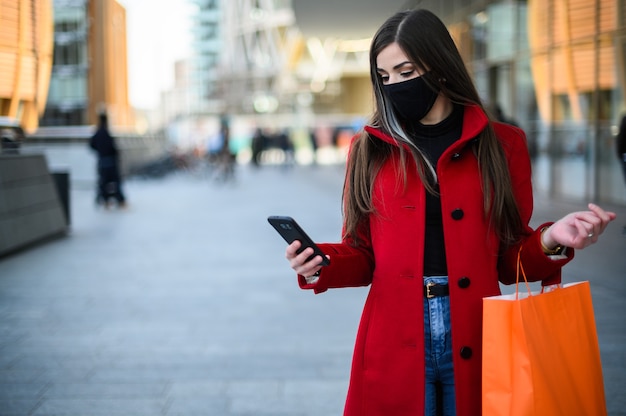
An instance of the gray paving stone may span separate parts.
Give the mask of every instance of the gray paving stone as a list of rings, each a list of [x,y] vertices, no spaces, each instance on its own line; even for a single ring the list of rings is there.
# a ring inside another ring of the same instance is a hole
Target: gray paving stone
[[[72,189],[72,229],[68,236],[0,259],[0,416],[107,415],[176,416],[336,416],[342,413],[348,382],[353,344],[367,288],[329,291],[319,296],[300,290],[283,257],[284,243],[265,221],[269,214],[293,215],[317,241],[338,241],[341,224],[340,200],[343,170],[335,165],[315,168],[301,167],[286,171],[269,167],[255,170],[239,166],[237,183],[232,186],[216,184],[182,172],[158,181],[129,180],[126,185],[130,206],[126,211],[94,209],[91,188]],[[625,404],[626,298],[626,238],[620,234],[626,219],[626,207],[613,207],[622,217],[606,231],[600,244],[578,253],[573,263],[564,269],[564,281],[591,280],[600,343],[609,415],[624,415]],[[576,209],[584,209],[584,204],[555,202],[538,197],[534,220],[535,225]]]
[[[155,415],[163,414],[166,405],[165,400],[161,399],[154,400],[148,399],[113,399],[89,398],[85,399],[81,398],[75,398],[71,399],[44,399],[41,404],[31,415],[36,416],[113,416]]]
[[[180,399],[174,398],[169,405],[167,411],[167,416],[194,416],[217,415],[231,415],[235,414],[231,410],[229,400],[224,397],[197,398],[203,396],[197,396],[193,398]]]
[[[46,399],[57,399],[78,398],[87,399],[91,398],[100,399],[156,399],[164,397],[167,393],[169,387],[167,383],[154,383],[148,384],[136,383],[108,383],[110,384],[90,382],[91,383],[54,383],[48,386],[42,396]]]
[[[0,399],[0,416],[19,416],[30,415],[33,409],[35,409],[38,403],[38,399]]]
[[[40,376],[43,371],[42,369],[15,370],[12,369],[0,369],[0,385],[7,384],[22,384],[36,382],[38,376]]]
[[[42,394],[47,387],[45,383],[3,383],[0,392],[0,400],[30,399],[35,400],[42,396]]]

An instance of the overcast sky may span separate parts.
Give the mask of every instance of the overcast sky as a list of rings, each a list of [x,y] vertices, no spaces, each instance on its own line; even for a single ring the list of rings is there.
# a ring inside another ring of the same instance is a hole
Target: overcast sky
[[[161,92],[173,86],[174,70],[174,62],[190,56],[190,46],[191,40],[190,27],[190,19],[193,6],[186,0],[167,1],[141,0],[117,0],[126,10],[127,25],[129,92],[129,98],[132,105],[139,108],[153,108],[157,106]]]

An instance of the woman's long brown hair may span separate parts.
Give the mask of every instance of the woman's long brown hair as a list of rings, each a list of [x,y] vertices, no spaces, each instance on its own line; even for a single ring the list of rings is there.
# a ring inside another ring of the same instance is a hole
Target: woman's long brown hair
[[[436,179],[434,168],[404,132],[382,90],[382,81],[377,72],[377,56],[386,47],[395,41],[410,59],[420,68],[430,69],[423,76],[427,83],[440,89],[442,93],[454,103],[484,107],[463,61],[447,29],[441,20],[430,11],[420,9],[395,14],[384,23],[373,38],[370,53],[370,74],[374,91],[375,109],[369,123],[410,147],[412,152],[406,152],[402,145],[395,146],[371,137],[364,131],[355,140],[351,148],[344,185],[344,236],[358,244],[359,240],[357,229],[367,215],[374,213],[372,198],[374,180],[384,162],[394,152],[400,152],[401,169],[406,184],[407,157],[413,157],[420,177],[428,192],[437,193],[431,184]],[[503,244],[512,244],[517,241],[523,230],[523,225],[511,185],[511,179],[504,151],[492,127],[490,123],[481,133],[474,150],[479,163],[482,179],[484,212]]]

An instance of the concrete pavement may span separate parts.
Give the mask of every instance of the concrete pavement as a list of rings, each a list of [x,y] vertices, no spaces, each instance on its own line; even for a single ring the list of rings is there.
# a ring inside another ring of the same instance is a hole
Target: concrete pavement
[[[283,256],[284,243],[265,220],[268,215],[291,215],[318,241],[337,241],[341,223],[340,200],[343,170],[337,166],[284,168],[268,165],[257,171],[240,165],[235,184],[219,184],[199,172],[181,172],[161,180],[130,180],[125,185],[130,207],[124,211],[94,209],[92,186],[74,187],[71,194],[72,225],[70,235],[0,259],[0,415],[189,416],[340,416],[347,387],[354,336],[367,290],[363,288],[331,291],[319,296],[300,290]],[[600,243],[576,254],[577,258],[564,269],[564,281],[591,280],[610,415],[626,415],[626,325],[624,319],[626,315],[626,238],[620,233],[626,221],[626,207],[613,207],[621,217],[607,230]],[[534,222],[538,223],[584,207],[579,204],[538,200]]]

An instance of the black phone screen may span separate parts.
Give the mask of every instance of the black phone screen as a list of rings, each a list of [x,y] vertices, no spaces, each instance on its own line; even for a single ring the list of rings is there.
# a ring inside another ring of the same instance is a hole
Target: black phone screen
[[[321,250],[304,231],[292,217],[286,216],[268,216],[268,221],[289,245],[295,240],[299,240],[302,244],[301,248],[298,251],[298,253],[308,247],[312,247],[315,251],[314,253],[307,261],[319,255],[323,258],[322,265],[327,265],[331,263]]]

